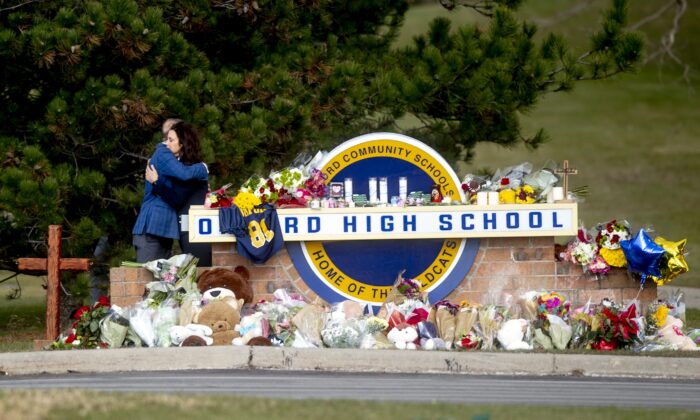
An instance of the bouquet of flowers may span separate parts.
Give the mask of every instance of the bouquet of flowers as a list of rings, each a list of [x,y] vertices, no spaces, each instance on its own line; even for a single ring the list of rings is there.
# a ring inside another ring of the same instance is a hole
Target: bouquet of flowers
[[[478,305],[471,305],[466,302],[462,302],[455,316],[455,344],[456,348],[465,349],[475,349],[480,347],[482,343],[482,339],[480,335],[476,333],[473,329],[478,318]]]
[[[110,306],[109,298],[104,296],[100,296],[97,302],[92,306],[81,306],[73,313],[71,317],[74,321],[68,335],[61,335],[51,345],[51,349],[85,348],[83,349],[103,348],[107,348],[108,344],[102,341],[100,327],[100,322],[109,314]]]
[[[507,310],[503,307],[492,305],[486,305],[481,307],[477,310],[478,314],[477,331],[481,338],[483,349],[492,350],[494,345],[494,340],[499,329],[507,317]]]
[[[627,308],[623,308],[611,302],[603,305],[603,309],[594,315],[591,328],[592,342],[591,347],[600,350],[613,350],[619,348],[625,348],[639,341],[638,335],[639,331],[639,327],[635,319],[637,316],[635,303],[630,304]]]
[[[570,304],[561,294],[554,292],[540,294],[537,298],[537,318],[533,323],[535,342],[541,347],[547,349],[556,348],[561,350],[567,347],[568,342],[572,335],[571,327],[566,322],[569,312]]]
[[[209,191],[206,196],[204,204],[205,208],[212,208],[229,207],[233,204],[231,198],[226,195],[226,190],[233,185],[229,183],[214,191]]]
[[[326,186],[325,181],[327,177],[324,173],[317,169],[312,169],[309,177],[304,183],[304,189],[309,192],[310,196],[313,198],[322,198],[326,196]]]
[[[580,228],[577,237],[568,243],[564,251],[560,254],[560,258],[565,261],[568,261],[583,267],[585,271],[589,271],[595,274],[606,274],[610,269],[607,263],[601,258],[599,258],[598,251],[599,247],[588,234],[584,228]]]
[[[596,228],[597,233],[595,240],[600,247],[599,252],[600,256],[604,259],[607,264],[614,267],[624,267],[627,265],[624,253],[620,246],[620,241],[631,239],[630,226],[626,221],[617,222],[615,219],[609,222],[598,224]]]

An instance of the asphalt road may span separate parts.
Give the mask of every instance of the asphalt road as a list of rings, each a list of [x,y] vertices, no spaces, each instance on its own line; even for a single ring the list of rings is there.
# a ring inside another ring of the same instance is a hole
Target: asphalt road
[[[80,388],[102,391],[135,392],[174,392],[300,399],[348,399],[361,400],[439,402],[473,404],[528,404],[570,406],[609,406],[647,408],[679,408],[700,410],[700,381],[628,378],[476,376],[466,375],[405,374],[243,370],[197,370],[191,371],[170,371],[99,374],[38,375],[0,378],[0,389],[35,389]]]

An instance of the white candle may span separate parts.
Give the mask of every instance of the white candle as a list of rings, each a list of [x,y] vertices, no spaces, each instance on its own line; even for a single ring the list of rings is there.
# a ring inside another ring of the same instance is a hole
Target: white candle
[[[352,200],[353,189],[352,178],[345,178],[344,181],[344,193],[345,199],[347,202],[351,202]]]
[[[499,195],[499,193],[497,192],[488,192],[488,204],[491,205],[496,205],[500,204]]]
[[[554,201],[553,192],[553,188],[550,188],[547,193],[546,196],[546,202],[549,203],[553,203]]]
[[[381,177],[379,180],[379,201],[382,203],[388,203],[388,182],[386,177]]]
[[[476,203],[477,205],[484,206],[488,205],[488,192],[477,192],[477,196]]]
[[[400,177],[399,180],[399,196],[402,200],[406,200],[407,196],[407,178],[405,177]]]
[[[370,178],[369,179],[369,199],[370,203],[375,203],[378,201],[377,190],[377,179],[376,177],[372,177]]]
[[[563,187],[554,187],[552,190],[553,201],[557,201],[564,200],[564,194]]]

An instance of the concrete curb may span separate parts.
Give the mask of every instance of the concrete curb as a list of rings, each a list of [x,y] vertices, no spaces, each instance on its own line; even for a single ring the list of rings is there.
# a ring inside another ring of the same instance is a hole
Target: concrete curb
[[[493,352],[446,352],[382,350],[330,349],[304,349],[269,347],[242,347],[216,346],[211,347],[163,348],[138,348],[103,350],[48,351],[15,353],[0,353],[0,374],[16,376],[37,374],[100,373],[135,371],[208,370],[219,369],[304,370],[356,372],[466,374],[481,375],[511,375],[672,378],[700,380],[700,357],[681,357],[626,356],[603,354],[584,355],[576,354]]]

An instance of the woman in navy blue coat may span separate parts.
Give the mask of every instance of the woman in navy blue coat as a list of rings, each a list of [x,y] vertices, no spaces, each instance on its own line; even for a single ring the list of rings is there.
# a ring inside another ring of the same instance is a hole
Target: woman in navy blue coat
[[[170,257],[173,241],[180,238],[177,211],[154,192],[152,184],[146,180],[143,200],[139,214],[132,232],[137,262],[145,262]],[[207,182],[208,178],[208,170],[202,162],[199,140],[195,132],[191,126],[183,122],[177,122],[167,133],[166,141],[157,145],[154,153],[149,161],[161,176],[184,181],[197,180]]]

